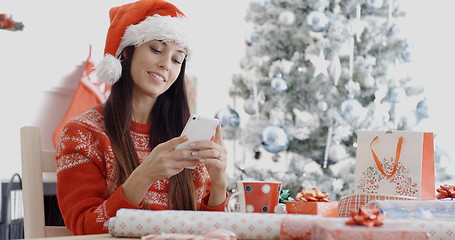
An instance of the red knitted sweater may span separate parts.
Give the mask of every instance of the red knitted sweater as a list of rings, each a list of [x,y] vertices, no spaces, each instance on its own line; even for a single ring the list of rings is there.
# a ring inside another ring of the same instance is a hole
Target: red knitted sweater
[[[122,185],[117,187],[115,183],[117,178],[116,171],[117,166],[109,139],[105,132],[103,110],[103,105],[99,105],[89,111],[70,120],[64,127],[57,148],[56,156],[57,176],[57,196],[60,209],[66,225],[74,234],[85,234],[106,233],[108,229],[107,223],[109,218],[113,217],[120,208],[125,208],[159,210],[168,210],[168,189],[169,179],[158,180],[150,187],[141,205],[135,205],[127,201],[122,194]],[[211,182],[207,170],[203,164],[199,164],[192,172],[197,194],[198,209],[205,211],[224,211],[224,203],[217,207],[211,208],[206,205],[210,191]],[[135,148],[141,163],[151,151],[148,134],[151,124],[141,124],[133,122],[130,129]]]

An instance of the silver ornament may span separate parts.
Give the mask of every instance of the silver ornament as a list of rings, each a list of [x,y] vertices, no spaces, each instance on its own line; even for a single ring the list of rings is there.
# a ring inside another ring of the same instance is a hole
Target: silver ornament
[[[256,113],[259,106],[259,103],[254,101],[254,98],[251,97],[247,99],[244,104],[244,108],[245,112],[251,115],[255,114]]]
[[[328,108],[328,104],[326,102],[322,101],[319,101],[317,105],[320,110],[325,112]]]
[[[383,4],[383,0],[366,0],[366,6],[371,9],[378,9],[382,8]]]
[[[401,56],[404,62],[409,63],[411,62],[412,58],[411,52],[409,48],[410,47],[406,47],[401,54]]]
[[[289,26],[295,23],[295,18],[296,18],[294,13],[290,11],[284,10],[286,11],[281,12],[278,17],[278,23],[285,26]]]
[[[252,28],[248,30],[245,35],[245,43],[249,46],[250,46],[259,40],[259,37],[257,33],[255,28]]]
[[[375,81],[374,77],[373,77],[370,75],[368,75],[365,80],[363,84],[364,84],[365,87],[373,87],[375,83]]]
[[[276,125],[271,125],[264,128],[261,135],[261,143],[265,150],[271,153],[278,153],[282,151],[286,150],[289,144],[289,139],[287,133],[283,127]]]
[[[361,115],[363,107],[362,106],[357,99],[348,99],[344,101],[343,101],[340,107],[340,112],[344,119],[350,122],[353,122],[358,120],[358,119]]]
[[[328,26],[329,22],[329,20],[325,13],[320,11],[313,11],[309,13],[306,18],[306,24],[309,28],[312,31],[317,32],[321,32],[326,30]]]
[[[227,107],[220,110],[216,113],[215,118],[219,119],[220,123],[222,127],[229,127],[236,128],[239,126],[240,122],[240,118],[237,112],[234,110],[228,107]]]
[[[331,161],[337,162],[342,160],[345,158],[346,154],[346,150],[344,146],[339,144],[335,144],[331,146],[330,146],[329,150],[328,157]]]
[[[240,62],[240,66],[244,71],[248,71],[252,69],[254,67],[254,63],[252,59],[249,57],[243,57]]]
[[[273,5],[273,1],[271,0],[261,0],[260,3],[259,3],[262,10],[266,10],[271,6]]]
[[[287,83],[282,77],[278,76],[271,80],[271,88],[273,93],[279,94],[284,92],[287,91],[288,88]]]

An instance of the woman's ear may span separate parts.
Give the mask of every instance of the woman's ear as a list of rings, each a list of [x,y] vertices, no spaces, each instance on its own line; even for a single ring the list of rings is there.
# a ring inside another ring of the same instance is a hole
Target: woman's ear
[[[124,59],[127,59],[128,55],[127,48],[124,48],[122,52],[122,55]]]

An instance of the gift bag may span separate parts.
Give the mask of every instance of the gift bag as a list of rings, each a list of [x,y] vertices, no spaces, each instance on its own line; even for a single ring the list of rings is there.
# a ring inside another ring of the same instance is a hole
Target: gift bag
[[[433,133],[402,131],[365,131],[361,130],[357,132],[357,148],[355,178],[355,193],[384,194],[396,195],[413,197],[425,199],[435,199],[435,181],[434,158]]]

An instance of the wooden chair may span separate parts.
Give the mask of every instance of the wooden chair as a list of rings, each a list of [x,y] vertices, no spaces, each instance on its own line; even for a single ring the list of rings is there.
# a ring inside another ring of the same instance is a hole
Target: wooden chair
[[[55,162],[56,158],[55,154],[55,150],[43,150],[41,147],[40,127],[26,126],[21,128],[20,132],[21,136],[22,173],[22,184],[24,212],[24,228],[25,238],[41,238],[48,237],[71,236],[72,234],[66,227],[60,226],[45,226],[45,214],[43,188],[43,173],[51,172],[52,173],[56,173],[56,169]]]

